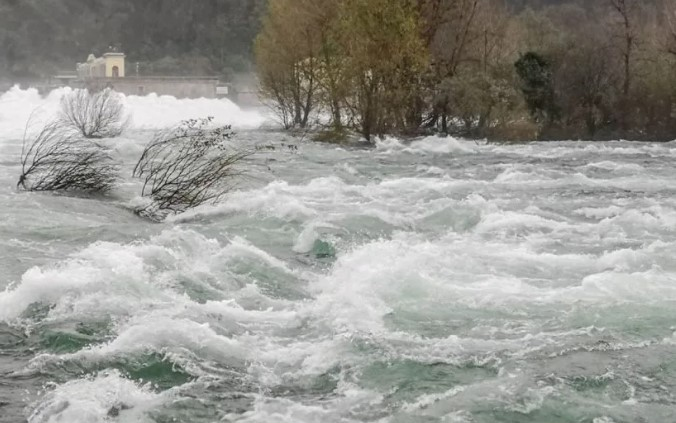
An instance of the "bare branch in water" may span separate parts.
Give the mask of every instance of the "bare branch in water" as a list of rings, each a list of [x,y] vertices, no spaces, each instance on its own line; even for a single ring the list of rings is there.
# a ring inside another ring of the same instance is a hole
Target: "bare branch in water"
[[[143,183],[142,196],[149,198],[153,203],[142,209],[136,211],[140,214],[157,220],[171,213],[180,213],[203,204],[215,202],[234,187],[237,177],[243,174],[238,164],[254,153],[256,149],[245,150],[235,148],[228,142],[234,134],[229,126],[210,128],[212,118],[183,121],[179,126],[158,133],[144,151],[133,172],[134,177],[142,179]]]
[[[124,107],[119,94],[109,88],[95,92],[91,92],[85,89],[80,89],[64,95],[61,101],[61,110],[59,118],[64,126],[71,127],[81,133],[83,137],[91,139],[112,138],[120,136],[129,124],[129,119],[125,116]]]
[[[75,191],[91,193],[104,193],[110,190],[116,182],[118,169],[110,157],[100,145],[84,139],[73,131],[65,127],[59,122],[52,122],[43,127],[37,135],[32,140],[25,136],[23,143],[21,158],[21,173],[17,185],[19,189],[30,191]]]

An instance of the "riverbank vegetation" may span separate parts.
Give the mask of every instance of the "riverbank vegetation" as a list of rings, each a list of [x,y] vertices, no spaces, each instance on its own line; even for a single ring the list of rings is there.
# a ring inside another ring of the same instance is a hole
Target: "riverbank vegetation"
[[[520,8],[500,0],[271,0],[255,45],[255,56],[263,95],[277,113],[286,128],[328,127],[334,134],[353,129],[367,139],[386,134],[447,133],[469,137],[502,140],[556,139],[612,139],[661,140],[676,139],[676,0],[608,0],[559,2],[536,9]]]

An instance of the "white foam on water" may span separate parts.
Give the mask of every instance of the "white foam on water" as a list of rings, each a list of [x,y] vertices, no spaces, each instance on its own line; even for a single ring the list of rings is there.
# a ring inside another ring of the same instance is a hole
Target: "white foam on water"
[[[216,125],[231,125],[236,129],[247,129],[258,128],[270,119],[257,111],[245,111],[228,99],[178,99],[174,97],[151,94],[146,96],[121,96],[125,109],[131,120],[131,129],[160,129],[170,127],[188,119],[213,117]],[[71,92],[71,88],[62,88],[56,89],[45,96],[41,96],[36,89],[31,88],[23,90],[16,86],[0,95],[0,131],[3,139],[22,139],[29,119],[34,130],[55,117],[60,109],[60,102],[63,95]]]
[[[662,303],[676,300],[676,269],[661,269],[653,266],[660,254],[665,264],[669,263],[669,252],[675,246],[657,242],[638,250],[617,251],[601,255],[568,254],[558,255],[497,242],[487,243],[478,239],[469,242],[453,234],[431,241],[411,233],[401,233],[392,240],[382,240],[358,247],[340,257],[328,276],[317,281],[313,286],[316,298],[307,311],[335,333],[358,333],[387,338],[392,335],[385,321],[386,316],[403,312],[417,314],[429,319],[439,318],[443,311],[458,306],[489,310],[524,310],[546,304],[559,307],[585,303],[595,307],[606,307],[617,304],[631,304]],[[543,278],[556,278],[568,271],[567,284],[555,287],[537,282]],[[642,290],[636,291],[637,283]],[[516,276],[522,270],[523,276]]]
[[[632,163],[632,164],[613,162],[615,161],[602,161],[589,164],[588,167],[606,170],[621,173],[640,173],[645,171],[644,167],[638,164]]]
[[[623,213],[625,209],[619,206],[611,205],[612,206],[598,207],[590,207],[580,208],[575,211],[575,213],[591,219],[597,219],[610,218],[615,217]]]
[[[27,271],[17,285],[8,287],[5,291],[0,293],[0,320],[8,321],[16,318],[32,304],[39,303],[56,305],[51,313],[56,314],[63,312],[70,313],[73,308],[89,308],[78,300],[83,296],[92,295],[98,299],[100,293],[104,292],[111,295],[111,301],[122,297],[149,296],[162,293],[144,284],[149,276],[143,265],[143,260],[132,251],[110,243],[97,243],[66,262],[50,268],[33,268]],[[109,313],[119,306],[126,310],[125,304],[109,304]],[[126,281],[123,285],[118,283],[119,279]],[[95,304],[92,308],[96,309],[101,304]]]
[[[650,179],[638,178],[631,176],[618,176],[611,178],[598,178],[589,176],[581,172],[569,173],[540,169],[527,171],[514,167],[510,167],[497,176],[493,183],[522,190],[543,189],[560,189],[572,187],[595,189],[620,189],[630,191],[636,191],[651,192],[676,189],[676,180],[668,176],[655,176]]]
[[[579,158],[581,162],[597,157],[604,162],[603,157],[614,156],[626,158],[632,156],[660,157],[665,156],[673,157],[676,152],[675,143],[638,143],[614,141],[610,142],[596,142],[592,143],[575,141],[548,143],[531,143],[523,145],[512,146],[490,145],[485,147],[487,152],[516,156],[544,159],[574,159]]]
[[[136,384],[121,376],[119,372],[112,369],[87,378],[74,380],[55,387],[42,398],[41,402],[28,418],[28,423],[55,423],[59,422],[80,423],[103,423],[110,422],[112,418],[121,423],[148,423],[153,421],[146,413],[161,404],[168,401],[170,397],[169,393],[159,394],[153,393],[149,386]]]
[[[432,136],[412,141],[410,144],[405,144],[399,139],[391,137],[386,137],[383,139],[376,139],[376,146],[379,151],[385,153],[398,153],[442,155],[463,154],[477,154],[480,150],[480,145],[474,141],[464,140],[448,136],[444,137]]]
[[[412,142],[410,146],[410,151],[417,152],[421,152],[444,155],[446,154],[461,153],[468,153],[473,154],[479,152],[479,145],[477,142],[468,140],[462,140],[451,137],[427,137],[417,141]]]
[[[57,113],[59,109],[60,100],[64,92],[69,91],[64,89],[55,90],[45,97],[41,96],[36,89],[29,89],[23,90],[15,86],[8,91],[0,95],[0,134],[2,134],[2,140],[13,140],[22,139],[27,128],[30,130],[34,130],[54,117]]]
[[[284,332],[302,325],[297,316],[295,302],[265,297],[255,286],[244,285],[228,272],[235,263],[247,260],[258,267],[296,278],[296,272],[285,263],[239,237],[234,237],[226,246],[193,232],[175,228],[165,231],[146,242],[129,244],[96,243],[62,262],[29,270],[18,283],[0,294],[0,320],[14,322],[31,305],[37,303],[50,308],[40,323],[58,324],[71,321],[94,322],[111,320],[113,337],[109,341],[66,354],[43,353],[33,358],[26,369],[15,374],[37,374],[50,366],[70,362],[96,369],[116,360],[156,353],[181,366],[195,376],[210,376],[201,368],[200,363],[216,362],[220,366],[239,368],[244,372],[247,362],[264,364],[263,368],[274,368],[284,355],[295,364],[323,348],[315,343],[291,345],[283,338],[276,342],[276,332]],[[207,288],[232,297],[221,301],[198,302],[185,294],[179,281],[188,279],[200,284],[205,276],[210,280],[219,275]],[[318,371],[327,360],[313,364],[309,361],[302,366]],[[253,298],[253,308],[246,308],[238,303],[247,304]],[[324,351],[335,350],[333,341]]]
[[[547,368],[548,359],[581,351],[601,351],[596,342],[607,339],[615,352],[675,345],[673,329],[658,328],[647,336],[631,325],[604,327],[621,309],[659,319],[676,299],[676,205],[670,195],[676,187],[670,168],[676,145],[562,143],[495,146],[448,138],[429,137],[408,143],[392,137],[378,142],[375,151],[365,152],[303,145],[299,154],[275,165],[292,175],[231,192],[220,204],[200,208],[169,219],[161,234],[136,241],[102,242],[84,241],[79,253],[29,269],[0,295],[0,321],[16,324],[30,334],[44,327],[69,330],[75,322],[109,322],[105,340],[70,353],[46,353],[33,357],[24,373],[32,377],[61,365],[95,369],[154,353],[195,377],[213,381],[228,371],[238,371],[255,389],[244,394],[254,399],[251,408],[222,419],[249,422],[361,421],[390,413],[406,421],[407,414],[450,421],[471,421],[472,415],[459,410],[477,405],[532,415],[558,397],[551,387],[534,383],[542,375],[528,366]],[[172,393],[158,394],[112,370],[57,386],[36,406],[30,422],[105,421],[110,409],[120,408],[116,421],[144,421],[146,410],[161,409]],[[487,369],[498,374],[458,388],[418,392],[403,403],[389,402],[392,386],[373,391],[360,384],[361,371],[374,363],[409,361],[425,366],[450,365],[466,369]],[[131,96],[124,99],[137,127],[114,144],[120,156],[130,161],[138,152],[142,131],[215,110],[219,124],[236,117],[246,126],[258,118],[233,108],[227,102]],[[26,119],[36,104],[55,113],[59,91],[43,99],[32,91],[13,89],[0,104],[0,127],[20,135],[24,128],[2,116]],[[335,260],[316,262],[310,253],[317,239],[337,239]],[[318,378],[339,382],[330,393],[312,391]],[[35,304],[41,305],[33,318],[25,313]],[[10,245],[19,250],[28,248],[14,240]],[[308,176],[297,171],[306,163]]]
[[[175,222],[189,221],[198,217],[206,217],[224,215],[235,213],[247,213],[251,215],[258,215],[275,217],[285,220],[303,220],[316,215],[315,211],[305,203],[302,198],[293,195],[293,191],[287,182],[276,181],[259,190],[251,191],[240,191],[231,193],[228,197],[228,201],[221,204],[203,206],[177,216],[170,217],[168,221]]]
[[[336,176],[311,179],[308,183],[295,185],[282,181],[272,182],[262,188],[238,191],[230,193],[225,201],[216,205],[207,205],[170,218],[171,222],[189,222],[199,218],[210,218],[242,214],[263,218],[271,218],[307,224],[313,221],[321,221],[329,225],[334,225],[336,221],[355,215],[372,217],[388,224],[402,226],[410,226],[421,220],[454,206],[466,209],[471,203],[461,204],[448,196],[471,185],[481,185],[481,182],[470,182],[446,178],[439,179],[425,178],[409,178],[387,179],[362,185],[351,184]]]
[[[402,408],[403,411],[411,412],[426,408],[442,400],[445,400],[453,397],[467,389],[463,386],[459,386],[439,394],[425,394],[417,398],[415,402],[405,404]],[[456,412],[454,417],[459,418],[458,422],[463,422],[468,416],[462,412]]]
[[[258,128],[270,119],[257,111],[245,111],[228,99],[177,99],[171,96],[158,96],[154,93],[146,96],[129,96],[124,98],[124,102],[133,118],[133,126],[139,128],[149,128],[154,129],[172,126],[184,120],[214,117],[214,124],[231,125],[235,128]]]
[[[244,369],[246,360],[259,360],[268,348],[272,352],[280,347],[266,339],[278,330],[287,330],[299,325],[292,302],[267,298],[256,288],[242,283],[241,279],[249,276],[231,274],[229,269],[234,263],[246,260],[258,268],[294,277],[294,271],[281,261],[237,237],[223,246],[192,231],[172,229],[152,238],[149,242],[132,244],[96,243],[62,263],[29,270],[18,284],[0,293],[0,320],[15,322],[32,303],[48,307],[47,316],[41,319],[42,324],[49,322],[56,325],[75,320],[85,322],[111,321],[112,340],[68,354],[43,353],[33,358],[27,368],[17,374],[36,374],[51,366],[71,362],[96,368],[112,361],[154,353],[168,358],[195,376],[206,376],[199,363],[212,362]],[[202,302],[189,297],[180,281],[201,285],[194,289],[212,290],[232,299]],[[245,308],[237,303],[250,304],[255,308]],[[38,324],[27,322],[29,328]]]
[[[158,354],[175,365],[179,365],[193,376],[209,376],[197,366],[196,355],[200,360],[215,361],[224,365],[243,366],[243,360],[247,359],[246,345],[225,335],[217,333],[208,323],[197,323],[194,314],[191,319],[172,317],[155,317],[150,313],[140,312],[131,322],[120,325],[115,330],[116,334],[114,339],[108,343],[91,347],[69,354],[41,354],[32,359],[27,368],[18,374],[33,374],[40,371],[50,364],[72,362],[93,367],[100,366],[115,360],[123,360],[128,357],[136,357],[152,353]]]
[[[318,404],[310,404],[283,398],[271,398],[260,395],[256,396],[253,410],[246,412],[240,416],[224,416],[228,419],[233,419],[242,423],[267,423],[274,422],[279,423],[320,422],[357,423],[364,420],[358,416],[358,408],[366,404],[374,405],[382,402],[383,398],[381,394],[360,388],[349,383],[341,382],[338,387],[338,396]],[[384,423],[385,419],[380,421]]]

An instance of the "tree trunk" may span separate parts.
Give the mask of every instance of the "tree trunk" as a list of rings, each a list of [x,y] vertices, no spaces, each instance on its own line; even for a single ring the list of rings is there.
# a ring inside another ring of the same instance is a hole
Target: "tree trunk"
[[[586,123],[588,135],[592,141],[594,139],[597,129],[596,118],[595,120],[594,111],[594,107],[592,106],[588,106],[587,108],[587,112]]]
[[[332,116],[333,122],[332,122],[335,130],[341,130],[342,128],[342,116],[339,102],[335,96],[332,100]]]

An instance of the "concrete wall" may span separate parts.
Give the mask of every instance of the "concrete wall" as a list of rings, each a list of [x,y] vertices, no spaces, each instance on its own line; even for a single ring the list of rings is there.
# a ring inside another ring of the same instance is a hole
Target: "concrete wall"
[[[112,78],[89,80],[86,84],[88,88],[98,88],[109,87],[118,92],[128,95],[147,95],[153,93],[160,95],[169,95],[178,98],[217,98],[216,94],[218,83],[218,79],[204,78],[156,77],[128,77],[124,78]]]

